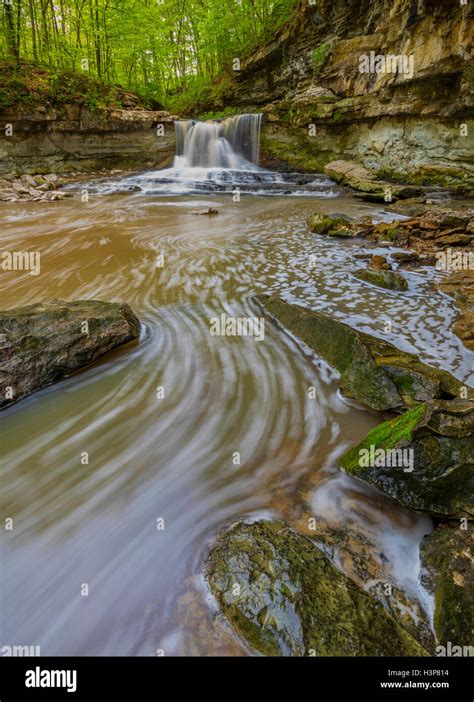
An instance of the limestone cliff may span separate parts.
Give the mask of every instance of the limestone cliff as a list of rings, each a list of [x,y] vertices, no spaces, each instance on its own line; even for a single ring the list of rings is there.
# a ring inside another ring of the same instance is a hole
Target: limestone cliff
[[[216,110],[232,104],[240,109],[262,109],[267,116],[263,142],[264,149],[289,161],[292,166],[320,168],[335,158],[355,159],[392,177],[408,178],[423,183],[472,183],[474,177],[473,70],[470,47],[474,13],[472,3],[463,4],[463,0],[300,0],[285,26],[271,40],[243,62],[240,71],[223,78],[221,95],[212,106]],[[375,58],[382,56],[381,62],[390,56],[401,58],[396,70],[391,71]],[[372,65],[363,73],[365,58],[370,59],[372,51]]]
[[[173,154],[175,141],[173,119],[167,112],[138,109],[109,109],[91,110],[79,105],[68,105],[26,108],[14,107],[3,112],[0,118],[0,173],[61,173],[96,170],[113,167],[135,167],[154,165]]]

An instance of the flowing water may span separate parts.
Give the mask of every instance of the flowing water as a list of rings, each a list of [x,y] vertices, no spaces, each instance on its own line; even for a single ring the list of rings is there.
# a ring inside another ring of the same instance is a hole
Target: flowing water
[[[325,312],[360,329],[384,338],[384,321],[392,320],[390,341],[469,382],[473,358],[448,330],[456,311],[453,302],[432,288],[433,268],[407,273],[410,294],[386,292],[363,284],[349,274],[363,263],[354,257],[361,245],[316,237],[308,232],[303,221],[313,210],[384,217],[382,210],[345,196],[335,198],[244,196],[239,201],[218,192],[205,197],[119,192],[112,194],[94,193],[83,203],[80,191],[63,202],[1,205],[3,250],[29,250],[41,252],[41,275],[2,271],[0,283],[2,309],[50,298],[124,300],[131,304],[143,323],[141,343],[127,346],[60,383],[38,393],[2,413],[1,516],[14,519],[14,530],[1,532],[0,645],[40,645],[42,655],[145,655],[189,653],[202,633],[183,611],[182,600],[191,582],[199,582],[202,561],[217,530],[240,516],[282,515],[296,524],[295,511],[308,510],[330,524],[352,523],[375,542],[381,559],[386,558],[386,578],[402,585],[429,613],[431,602],[419,585],[418,543],[433,528],[429,519],[409,514],[376,491],[339,473],[337,457],[379,421],[381,416],[354,406],[338,395],[336,375],[326,364],[267,322],[264,339],[210,335],[210,319],[223,313],[236,317],[259,315],[251,296],[262,291]],[[196,207],[217,207],[219,216],[202,217],[191,214]],[[207,617],[212,621],[212,604],[203,599]],[[301,488],[308,475],[315,477],[309,490]],[[338,566],[345,570],[345,559],[335,556]],[[88,451],[88,465],[80,459]]]

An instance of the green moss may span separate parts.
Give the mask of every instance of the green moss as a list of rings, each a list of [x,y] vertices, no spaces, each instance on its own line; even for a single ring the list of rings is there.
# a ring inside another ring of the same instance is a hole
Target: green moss
[[[228,106],[222,110],[218,111],[210,111],[202,113],[198,117],[201,121],[205,121],[223,119],[233,116],[242,112],[240,108]]]
[[[316,75],[318,74],[322,66],[326,60],[330,52],[330,45],[327,43],[322,43],[313,50],[312,55],[312,60],[313,74]]]
[[[318,548],[307,538],[295,532],[281,521],[238,523],[220,535],[206,562],[206,577],[222,612],[233,629],[255,650],[264,655],[290,655],[295,656],[316,655],[327,656],[356,655],[425,655],[426,651],[388,614],[382,605],[371,597],[335,568]]]
[[[345,471],[349,473],[353,473],[361,470],[359,463],[360,459],[360,451],[364,449],[370,449],[371,446],[388,450],[409,444],[413,437],[414,431],[419,427],[424,424],[427,419],[428,407],[427,403],[423,403],[414,408],[409,410],[399,417],[382,423],[373,429],[360,444],[352,448],[344,454],[341,460],[341,464]]]

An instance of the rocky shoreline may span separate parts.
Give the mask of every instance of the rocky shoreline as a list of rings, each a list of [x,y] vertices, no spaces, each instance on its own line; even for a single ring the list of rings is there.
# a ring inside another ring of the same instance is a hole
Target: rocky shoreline
[[[425,615],[419,613],[416,620],[406,616],[408,609],[395,591],[384,601],[376,591],[364,592],[372,578],[370,574],[349,578],[331,564],[326,547],[322,552],[320,544],[330,544],[335,538],[316,517],[310,531],[305,525],[295,530],[282,521],[263,520],[238,522],[220,532],[204,564],[205,575],[220,612],[236,635],[244,640],[251,651],[266,655],[441,655],[452,642],[462,650],[474,650],[472,599],[473,550],[474,540],[468,528],[474,517],[474,389],[464,386],[448,373],[424,365],[418,358],[324,315],[262,294],[254,301],[282,330],[311,349],[340,373],[341,392],[373,409],[398,411],[399,416],[378,425],[359,446],[353,447],[342,456],[339,463],[346,472],[372,484],[406,508],[429,513],[441,524],[421,542],[421,580],[434,599],[434,639],[422,624]],[[411,455],[412,464],[394,459],[387,464],[386,456]],[[354,540],[354,547],[367,566],[371,560]],[[382,454],[383,461],[365,462],[366,454]]]

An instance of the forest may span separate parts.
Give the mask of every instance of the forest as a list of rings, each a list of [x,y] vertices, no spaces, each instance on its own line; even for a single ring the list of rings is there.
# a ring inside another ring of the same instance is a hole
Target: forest
[[[163,0],[3,0],[0,58],[18,65],[25,62],[55,70],[72,70],[83,71],[108,83],[116,83],[143,96],[167,103],[169,99],[184,94],[198,96],[200,91],[224,70],[231,68],[234,58],[240,59],[264,38],[270,36],[285,20],[294,0]]]

